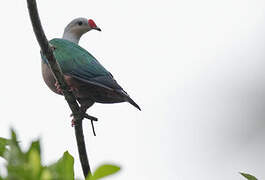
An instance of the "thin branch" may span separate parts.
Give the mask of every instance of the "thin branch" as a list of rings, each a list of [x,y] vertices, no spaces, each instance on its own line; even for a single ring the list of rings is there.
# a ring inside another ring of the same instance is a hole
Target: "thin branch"
[[[49,65],[53,73],[61,88],[65,98],[72,112],[73,116],[75,120],[75,132],[78,149],[79,153],[79,157],[81,162],[82,167],[84,176],[87,177],[87,175],[91,173],[91,171],[87,156],[84,138],[82,125],[82,121],[84,117],[84,115],[81,111],[76,99],[70,90],[64,79],[64,77],[60,68],[53,54],[53,51],[49,44],[42,28],[37,8],[36,0],[27,0],[28,8],[33,28],[36,37],[41,48],[42,53],[46,56]]]

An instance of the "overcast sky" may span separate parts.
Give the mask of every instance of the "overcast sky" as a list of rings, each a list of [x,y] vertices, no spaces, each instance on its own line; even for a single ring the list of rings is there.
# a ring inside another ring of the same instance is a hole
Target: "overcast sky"
[[[92,31],[81,38],[80,44],[96,57],[114,76],[121,85],[142,108],[141,112],[127,103],[109,105],[97,104],[88,110],[88,113],[99,118],[99,122],[95,123],[97,136],[93,137],[90,122],[84,122],[84,127],[89,159],[93,170],[99,165],[106,162],[112,162],[122,166],[122,172],[108,179],[113,180],[153,180],[157,179],[188,180],[222,180],[226,179],[243,180],[237,172],[242,171],[252,173],[260,179],[265,179],[265,32],[265,0],[260,0],[108,0],[38,0],[38,6],[43,26],[48,38],[61,37],[65,26],[75,17],[85,17],[93,19],[103,32]],[[8,137],[11,125],[18,131],[23,147],[27,147],[32,139],[41,138],[43,150],[44,163],[48,164],[60,157],[67,149],[75,158],[76,178],[82,176],[73,129],[71,125],[70,111],[63,97],[52,93],[46,86],[41,78],[39,47],[32,30],[27,10],[26,0],[3,1],[0,12],[1,29],[0,37],[1,41],[0,80],[1,84],[0,93],[1,101],[0,137]]]

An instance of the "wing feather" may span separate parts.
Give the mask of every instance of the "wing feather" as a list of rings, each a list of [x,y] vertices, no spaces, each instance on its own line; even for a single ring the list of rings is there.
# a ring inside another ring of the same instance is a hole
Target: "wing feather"
[[[57,39],[51,39],[50,44],[55,47],[54,54],[61,68],[63,73],[74,77],[84,82],[90,83],[109,89],[123,89],[119,85],[115,80],[110,72],[105,69],[98,61],[98,60],[87,51],[78,45],[74,43],[67,40],[55,38]],[[42,54],[42,59],[47,62],[47,60]]]

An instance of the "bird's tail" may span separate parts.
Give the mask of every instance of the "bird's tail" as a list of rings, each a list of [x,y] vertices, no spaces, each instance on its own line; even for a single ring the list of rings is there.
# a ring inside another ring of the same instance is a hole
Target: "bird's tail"
[[[127,97],[127,101],[132,105],[141,111],[141,109],[128,95]]]
[[[129,102],[129,103],[141,111],[141,109],[129,96],[125,91],[121,89],[122,90],[117,91],[125,98],[125,101]]]

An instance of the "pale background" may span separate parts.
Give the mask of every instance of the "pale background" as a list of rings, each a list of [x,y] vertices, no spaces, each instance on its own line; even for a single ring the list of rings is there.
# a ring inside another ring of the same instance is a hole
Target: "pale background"
[[[141,112],[126,103],[111,105],[96,104],[88,112],[100,119],[95,125],[97,137],[93,137],[89,121],[84,123],[88,154],[93,170],[99,165],[105,162],[112,162],[122,166],[122,172],[108,179],[117,180],[157,180],[161,179],[180,180],[243,180],[238,171],[250,172],[260,179],[265,179],[265,25],[265,0],[109,0],[39,0],[38,3],[43,25],[48,38],[61,37],[64,28],[69,21],[76,17],[92,18],[102,30],[102,32],[90,32],[83,37],[80,44],[95,56],[114,75],[117,80],[131,96],[142,108]],[[25,0],[12,0],[2,2],[0,9],[1,28],[0,33],[1,44],[0,77],[0,107],[1,111],[0,128],[0,137],[9,137],[9,128],[12,126],[18,131],[23,147],[27,148],[31,139],[41,138],[43,150],[44,163],[48,164],[60,157],[67,149],[75,158],[76,177],[82,177],[74,135],[74,130],[70,125],[70,111],[63,97],[53,94],[45,85],[41,78],[39,48],[31,27]]]

